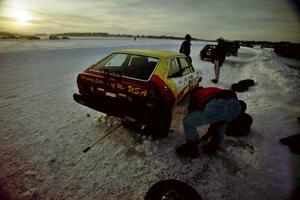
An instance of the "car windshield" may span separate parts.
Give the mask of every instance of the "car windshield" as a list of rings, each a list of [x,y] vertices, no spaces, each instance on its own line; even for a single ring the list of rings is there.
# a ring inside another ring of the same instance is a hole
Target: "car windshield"
[[[127,54],[115,53],[110,55],[95,65],[92,69],[95,70],[99,71],[103,70],[107,70],[110,72],[119,74],[123,76],[145,80],[149,79],[159,60],[158,58],[149,57],[145,56],[131,54]]]

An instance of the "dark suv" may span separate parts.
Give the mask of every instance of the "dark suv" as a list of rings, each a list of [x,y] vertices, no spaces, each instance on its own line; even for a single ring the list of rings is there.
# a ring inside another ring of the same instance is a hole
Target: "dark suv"
[[[209,61],[214,62],[215,51],[216,49],[216,45],[212,44],[207,44],[209,45],[205,45],[200,52],[199,57],[200,55],[201,60]],[[229,56],[237,56],[238,54],[238,50],[240,47],[239,43],[238,42],[226,41],[223,43],[225,44],[227,53],[226,54],[227,58]]]
[[[214,60],[215,51],[216,45],[212,44],[207,44],[209,45],[205,45],[200,52],[200,53],[199,57],[200,55],[201,60],[204,60],[213,62]]]
[[[230,55],[237,56],[238,54],[238,50],[240,47],[239,43],[238,42],[226,41],[224,43],[227,48],[227,56],[232,56]]]

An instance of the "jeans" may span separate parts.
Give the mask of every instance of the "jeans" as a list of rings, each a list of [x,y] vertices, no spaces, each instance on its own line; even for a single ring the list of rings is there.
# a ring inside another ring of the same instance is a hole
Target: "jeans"
[[[186,137],[188,141],[194,142],[198,140],[197,127],[203,125],[218,122],[220,123],[219,129],[218,131],[219,137],[223,137],[227,126],[229,122],[233,120],[240,114],[241,110],[240,104],[238,100],[234,99],[230,99],[216,98],[207,103],[203,110],[204,111],[196,111],[192,112],[185,117],[183,121],[184,129]]]

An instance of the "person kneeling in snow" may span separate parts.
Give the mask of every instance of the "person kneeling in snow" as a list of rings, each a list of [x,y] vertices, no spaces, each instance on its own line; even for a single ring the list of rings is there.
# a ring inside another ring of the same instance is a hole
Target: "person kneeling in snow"
[[[186,143],[177,148],[176,151],[178,155],[192,158],[196,158],[199,156],[198,147],[198,141],[197,126],[201,126],[207,124],[211,124],[216,131],[203,136],[200,140],[208,140],[210,136],[210,140],[204,147],[204,152],[210,154],[215,153],[218,147],[220,141],[224,135],[227,126],[229,122],[230,122],[240,115],[240,113],[245,111],[246,104],[242,101],[238,100],[236,94],[231,90],[221,89],[219,88],[209,87],[207,88],[197,88],[197,90],[191,93],[191,98],[189,104],[189,114],[184,118],[183,122],[186,139]]]

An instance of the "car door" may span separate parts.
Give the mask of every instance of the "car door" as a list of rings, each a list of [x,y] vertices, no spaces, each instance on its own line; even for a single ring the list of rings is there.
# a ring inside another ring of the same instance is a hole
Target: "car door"
[[[192,81],[195,78],[194,69],[186,57],[180,57],[179,59],[179,63],[181,68],[183,81],[183,89],[181,90],[185,90],[181,92],[185,93],[183,95],[191,89]]]
[[[197,87],[202,78],[201,76],[202,76],[200,71],[195,71],[195,70],[186,57],[181,57],[183,58],[179,58],[179,62],[182,72],[182,76],[184,80],[183,93],[184,93],[183,96],[186,95],[187,92]]]
[[[176,90],[176,98],[184,88],[185,84],[186,84],[184,79],[186,78],[183,75],[182,77],[182,72],[179,61],[179,58],[172,58],[170,61],[169,69],[168,74],[168,79],[172,81],[174,83]]]

